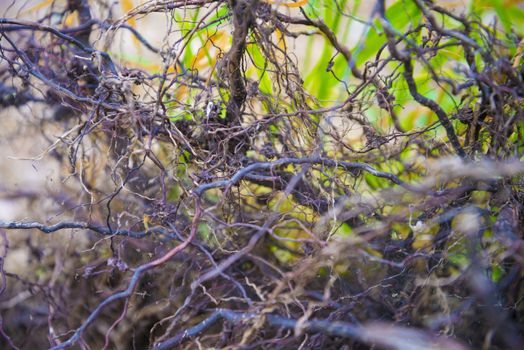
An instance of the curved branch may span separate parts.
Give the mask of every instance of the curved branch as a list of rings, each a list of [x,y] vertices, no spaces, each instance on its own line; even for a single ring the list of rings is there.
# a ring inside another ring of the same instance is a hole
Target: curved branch
[[[445,129],[449,140],[455,151],[462,159],[466,160],[468,157],[461,145],[455,132],[452,124],[444,110],[434,101],[426,97],[418,92],[416,84],[413,78],[413,68],[410,57],[402,60],[404,65],[404,77],[408,86],[410,93],[415,100],[422,105],[432,110],[437,116],[442,125]]]
[[[236,311],[224,309],[217,309],[207,318],[198,324],[177,334],[173,337],[155,346],[153,350],[166,350],[182,343],[187,340],[200,334],[211,327],[222,319],[237,325],[244,322],[265,317],[265,322],[272,326],[311,333],[321,333],[333,336],[355,339],[366,344],[392,349],[404,349],[410,346],[416,349],[436,349],[467,350],[467,347],[453,340],[438,337],[428,332],[411,328],[394,326],[379,322],[375,322],[365,325],[361,325],[344,322],[319,319],[302,321],[273,314],[263,315],[257,313]]]
[[[68,340],[51,348],[53,350],[65,349],[75,344],[93,321],[97,318],[105,307],[115,301],[128,298],[132,295],[138,284],[142,276],[145,272],[165,263],[188,246],[195,237],[198,230],[198,224],[202,214],[202,210],[197,197],[195,207],[196,209],[191,228],[190,234],[185,241],[171,249],[164,255],[148,263],[141,265],[137,268],[136,268],[126,289],[122,291],[112,295],[105,299],[91,312],[89,316],[74,333]]]
[[[244,80],[241,69],[242,58],[246,47],[246,39],[254,20],[253,9],[258,0],[230,0],[230,6],[233,13],[233,25],[234,27],[231,50],[225,55],[223,69],[229,84],[231,96],[227,105],[226,118],[228,122],[240,118],[240,111],[244,103],[247,96]]]
[[[3,27],[4,24],[14,25],[7,28],[10,31],[12,31],[14,26],[21,26],[18,28],[25,30],[44,31],[52,34],[68,42],[88,54],[93,55],[93,54],[100,55],[104,62],[113,74],[117,75],[117,70],[109,55],[105,52],[94,49],[88,45],[85,44],[81,41],[69,35],[65,34],[59,30],[50,26],[44,25],[40,23],[22,20],[18,20],[6,18],[0,18],[0,33],[4,32]]]
[[[0,228],[7,229],[19,229],[21,230],[36,229],[47,234],[66,229],[82,229],[94,231],[100,234],[112,236],[115,235],[126,236],[136,238],[142,238],[153,233],[166,233],[165,229],[155,228],[145,231],[135,231],[124,229],[113,229],[84,222],[62,222],[51,225],[47,225],[37,222],[24,222],[12,221],[12,222],[0,220]]]
[[[414,187],[400,180],[397,176],[390,173],[379,171],[367,164],[361,163],[338,161],[331,159],[319,157],[311,157],[307,158],[283,158],[275,161],[254,163],[236,172],[230,179],[217,181],[199,186],[192,191],[197,195],[200,196],[205,192],[211,189],[216,188],[229,187],[234,185],[251,173],[257,170],[264,170],[271,169],[278,166],[293,164],[320,164],[331,167],[339,167],[348,170],[358,170],[365,171],[375,176],[388,179],[392,182],[405,188],[411,191],[417,191]]]

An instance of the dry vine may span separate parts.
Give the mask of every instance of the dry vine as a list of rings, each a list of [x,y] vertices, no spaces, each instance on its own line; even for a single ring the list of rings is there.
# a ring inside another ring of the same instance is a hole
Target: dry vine
[[[524,137],[524,73],[521,55],[507,55],[521,41],[517,34],[501,39],[502,30],[471,15],[458,15],[430,1],[409,0],[421,18],[403,31],[395,27],[383,0],[376,1],[365,26],[381,26],[386,41],[363,65],[357,59],[363,45],[351,50],[326,21],[300,6],[308,1],[220,0],[146,1],[117,19],[110,0],[56,0],[46,14],[38,19],[0,18],[0,102],[5,112],[36,113],[26,122],[50,141],[48,149],[32,161],[53,159],[63,166],[61,193],[43,188],[35,192],[2,188],[1,196],[10,200],[27,199],[33,206],[33,219],[8,221],[0,216],[2,285],[0,295],[2,348],[163,349],[178,348],[405,349],[408,342],[412,349],[520,349],[523,343],[524,253]],[[333,56],[324,71],[340,81],[340,98],[328,103],[309,91],[291,43],[313,35],[328,43]],[[8,241],[22,230],[31,230],[26,242],[33,249],[34,264],[45,268],[39,278],[4,271],[3,263],[12,248]],[[111,42],[124,32],[162,63],[158,72],[132,66],[110,54]],[[168,18],[162,46],[155,46],[130,22],[160,13]],[[422,127],[406,127],[404,110],[394,98],[404,88],[405,102],[427,111],[435,119]],[[68,243],[50,248],[32,243],[39,230],[50,237],[66,230],[69,243],[82,234],[88,239],[72,250]],[[420,87],[419,72],[424,72],[433,89],[438,89],[457,102],[452,113]],[[435,64],[448,49],[460,54],[456,75],[450,80]],[[209,65],[200,69],[186,62],[187,51],[200,57],[211,56]],[[338,77],[337,65],[343,65],[349,77]],[[71,14],[77,15],[77,25],[64,25]],[[225,46],[218,43],[220,36],[230,36]],[[347,11],[337,0],[335,11]],[[195,38],[204,38],[195,52]],[[55,204],[41,207],[43,199]],[[347,136],[357,132],[358,141]]]

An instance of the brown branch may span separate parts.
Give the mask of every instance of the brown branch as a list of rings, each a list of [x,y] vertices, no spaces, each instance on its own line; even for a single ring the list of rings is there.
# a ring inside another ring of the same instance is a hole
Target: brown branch
[[[422,105],[427,107],[433,111],[437,116],[440,122],[446,131],[449,140],[455,151],[462,159],[467,160],[468,158],[458,139],[452,124],[444,110],[434,101],[419,93],[413,77],[413,69],[410,57],[403,60],[404,66],[404,77],[408,86],[410,93],[416,101]]]
[[[277,12],[275,12],[276,17],[281,21],[286,23],[303,25],[316,27],[327,39],[336,50],[342,54],[349,66],[353,75],[359,79],[364,79],[362,72],[355,66],[355,61],[349,49],[342,44],[338,39],[335,34],[323,21],[319,20],[314,20],[307,17],[304,19],[290,16]]]
[[[136,268],[126,289],[125,290],[112,295],[104,300],[91,312],[89,316],[73,334],[68,340],[51,348],[51,350],[56,350],[68,348],[78,342],[83,334],[91,323],[98,317],[103,309],[108,305],[118,300],[129,298],[133,293],[142,277],[144,273],[167,262],[177,254],[186,248],[196,236],[198,229],[198,225],[202,214],[202,210],[199,199],[195,197],[195,212],[191,228],[190,234],[185,241],[169,250],[166,254],[154,260],[140,266]]]
[[[246,41],[249,31],[253,24],[254,18],[253,11],[259,0],[230,0],[229,3],[233,16],[233,29],[232,45],[230,50],[225,56],[222,65],[223,73],[228,81],[231,95],[226,110],[226,124],[229,124],[231,121],[240,119],[240,112],[247,96],[247,93],[242,72],[242,59],[246,46]]]

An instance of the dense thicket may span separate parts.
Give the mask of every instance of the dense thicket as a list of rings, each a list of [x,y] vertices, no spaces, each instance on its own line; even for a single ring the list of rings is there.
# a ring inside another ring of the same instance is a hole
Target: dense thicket
[[[45,150],[33,150],[30,160],[7,160],[7,142],[3,142],[2,163],[58,164],[59,183],[28,188],[1,187],[3,200],[24,201],[26,209],[16,220],[0,216],[0,234],[3,242],[0,299],[2,348],[163,349],[173,348],[298,349],[521,349],[524,342],[524,230],[524,71],[522,29],[524,10],[513,1],[472,1],[470,7],[422,0],[377,1],[366,7],[358,1],[171,0],[167,1],[56,0],[22,5],[13,2],[0,20],[0,100],[3,125],[17,125],[16,139],[44,140]],[[12,271],[2,266],[20,251],[26,251],[23,271]]]

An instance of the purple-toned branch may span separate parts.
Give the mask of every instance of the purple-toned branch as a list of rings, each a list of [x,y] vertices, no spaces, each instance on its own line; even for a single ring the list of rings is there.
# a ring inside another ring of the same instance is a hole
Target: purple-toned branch
[[[428,332],[416,329],[389,325],[384,323],[372,323],[365,325],[354,324],[346,322],[334,321],[318,319],[302,321],[273,314],[261,314],[250,312],[241,312],[224,309],[217,309],[207,318],[193,327],[181,331],[171,338],[156,345],[153,350],[166,350],[182,343],[187,340],[200,334],[222,319],[237,325],[244,322],[265,317],[266,323],[274,327],[304,331],[310,333],[321,333],[333,336],[355,339],[363,343],[390,349],[405,349],[409,346],[415,349],[423,349],[434,348],[456,350],[467,350],[467,347],[453,340],[438,337]]]
[[[305,164],[318,164],[330,167],[339,167],[348,170],[358,170],[365,171],[377,177],[384,178],[411,191],[417,191],[414,187],[400,180],[396,175],[378,170],[367,164],[363,163],[340,161],[332,159],[319,157],[307,157],[305,158],[283,158],[270,162],[259,162],[251,164],[239,170],[230,178],[225,180],[217,181],[198,186],[193,191],[196,195],[200,196],[205,192],[211,189],[229,187],[235,185],[252,173],[258,170],[269,170],[279,166],[294,164],[298,165]]]
[[[68,340],[51,348],[53,350],[65,349],[75,344],[81,337],[88,327],[100,314],[106,306],[118,300],[126,299],[130,297],[136,288],[142,276],[145,272],[163,264],[170,260],[174,256],[186,248],[195,237],[198,230],[198,225],[202,213],[202,209],[198,197],[195,201],[195,212],[191,228],[190,234],[185,241],[170,250],[164,255],[148,263],[142,265],[136,268],[126,289],[110,296],[103,301],[93,310],[89,316],[74,333]]]
[[[157,228],[153,228],[147,231],[135,231],[124,229],[108,229],[110,228],[83,222],[62,222],[51,225],[47,225],[37,222],[20,222],[14,221],[12,222],[0,220],[0,228],[7,229],[21,229],[19,230],[37,229],[47,234],[66,229],[81,229],[90,230],[105,235],[116,235],[127,236],[135,238],[141,238],[154,233],[166,233],[165,229]]]

